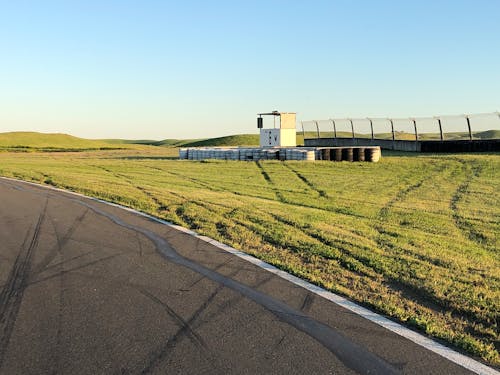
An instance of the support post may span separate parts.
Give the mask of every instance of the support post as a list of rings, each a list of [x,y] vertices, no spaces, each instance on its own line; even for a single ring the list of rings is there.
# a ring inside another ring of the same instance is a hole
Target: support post
[[[412,119],[414,127],[415,137],[415,141],[418,142],[418,132],[417,128],[416,119]]]
[[[319,139],[320,137],[320,133],[319,128],[318,121],[314,121],[316,125],[317,131],[317,138]]]
[[[472,132],[471,130],[470,119],[468,115],[465,115],[465,117],[467,121],[468,130],[469,134],[469,140],[472,140]]]
[[[437,118],[439,127],[440,135],[440,140],[442,141],[444,140],[442,128],[441,119],[439,118]]]
[[[303,134],[303,138],[305,141],[305,132],[304,128],[303,121],[301,121],[302,132]],[[305,143],[305,142],[304,140],[304,145]]]
[[[349,119],[351,125],[352,137],[354,140],[355,136],[354,129],[353,120],[351,119]]]
[[[393,120],[391,119],[389,119],[391,125],[392,141],[392,148],[394,151],[395,147],[395,136]]]
[[[370,122],[371,134],[371,139],[374,140],[374,136],[373,123],[372,119],[368,118],[369,122]]]
[[[335,120],[333,119],[329,119],[332,121],[334,133],[334,138],[337,138],[336,125]]]

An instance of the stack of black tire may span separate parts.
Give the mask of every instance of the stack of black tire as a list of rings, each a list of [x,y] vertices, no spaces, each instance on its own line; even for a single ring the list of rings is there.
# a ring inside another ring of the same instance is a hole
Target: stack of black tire
[[[351,162],[358,161],[377,162],[380,158],[381,150],[380,152],[380,147],[343,147],[323,148],[319,151],[321,151],[321,160],[338,161],[347,161]]]

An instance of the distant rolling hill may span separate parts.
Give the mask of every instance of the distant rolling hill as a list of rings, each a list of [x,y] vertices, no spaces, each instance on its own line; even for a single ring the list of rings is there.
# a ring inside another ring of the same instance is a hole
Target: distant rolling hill
[[[500,139],[500,130],[489,130],[485,131],[474,133],[473,134],[474,137],[484,139]]]
[[[5,133],[0,133],[0,150],[19,151],[70,151],[114,149],[121,148],[127,145],[118,145],[99,140],[92,140],[80,138],[65,134],[55,133],[20,132],[9,132]]]
[[[152,144],[152,145],[159,146],[163,146],[180,147],[186,144],[206,140],[204,139],[184,139],[186,140],[178,139],[166,139],[164,140],[158,141]]]
[[[153,145],[159,141],[153,140],[138,140],[118,139],[101,139],[99,141],[111,144],[118,145],[136,144],[139,145]]]
[[[170,146],[174,147],[181,146],[185,144],[204,140],[206,139],[191,139],[187,140],[173,139],[168,139],[157,141],[159,140],[138,140],[116,139],[103,139],[102,141],[113,144],[118,145],[135,144],[139,145],[162,146]]]
[[[233,135],[221,137],[212,138],[201,140],[186,142],[181,145],[184,147],[197,147],[230,146],[259,146],[259,134],[243,134],[241,135]]]
[[[259,146],[259,134],[242,134],[240,135],[233,135],[220,137],[199,139],[165,139],[160,141],[148,140],[130,140],[112,139],[102,140],[114,144],[138,144],[155,146],[178,147],[204,147],[227,146]]]

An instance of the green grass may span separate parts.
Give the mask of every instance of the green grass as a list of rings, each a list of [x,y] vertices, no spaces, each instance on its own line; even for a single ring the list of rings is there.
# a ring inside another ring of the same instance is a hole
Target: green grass
[[[500,267],[499,237],[500,233],[500,155],[421,155],[387,154],[379,163],[283,162],[175,161],[176,149],[159,147],[141,150],[122,150],[78,153],[0,153],[0,175],[48,184],[129,206],[192,229],[233,246],[325,288],[341,294],[414,328],[445,341],[459,349],[482,358],[491,364],[499,365]]]

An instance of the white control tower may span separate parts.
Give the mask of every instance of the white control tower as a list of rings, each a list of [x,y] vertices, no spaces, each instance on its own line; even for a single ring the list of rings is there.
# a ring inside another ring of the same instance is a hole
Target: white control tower
[[[296,113],[274,111],[270,113],[262,113],[258,114],[257,125],[260,130],[260,147],[296,147]],[[274,128],[263,128],[263,115],[269,115],[274,117]],[[276,119],[279,119],[279,128],[276,127]]]

